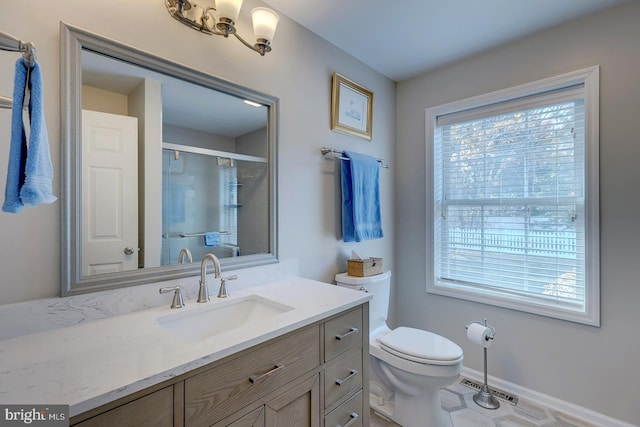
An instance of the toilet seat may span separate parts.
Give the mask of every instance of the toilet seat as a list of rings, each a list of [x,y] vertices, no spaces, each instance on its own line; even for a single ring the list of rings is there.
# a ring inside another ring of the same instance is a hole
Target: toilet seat
[[[455,343],[439,335],[424,330],[406,327],[400,327],[378,338],[380,348],[390,353],[403,359],[419,363],[435,365],[455,365],[463,358],[463,350]]]

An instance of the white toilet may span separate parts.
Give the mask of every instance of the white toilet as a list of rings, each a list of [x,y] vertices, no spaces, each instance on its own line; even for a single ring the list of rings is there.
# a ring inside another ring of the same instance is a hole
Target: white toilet
[[[445,425],[441,407],[439,389],[454,383],[462,370],[463,351],[457,344],[439,335],[420,329],[401,327],[391,330],[386,323],[388,310],[391,272],[386,272],[375,276],[363,277],[350,276],[345,273],[335,275],[336,283],[340,286],[371,293],[373,297],[370,303],[370,385],[371,408],[405,427],[441,427]]]

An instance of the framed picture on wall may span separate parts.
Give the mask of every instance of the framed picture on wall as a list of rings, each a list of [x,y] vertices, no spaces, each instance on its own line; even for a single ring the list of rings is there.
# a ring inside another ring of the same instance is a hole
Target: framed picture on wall
[[[334,72],[333,76],[332,95],[331,129],[340,132],[360,137],[371,140],[372,136],[372,125],[373,93],[352,81]]]

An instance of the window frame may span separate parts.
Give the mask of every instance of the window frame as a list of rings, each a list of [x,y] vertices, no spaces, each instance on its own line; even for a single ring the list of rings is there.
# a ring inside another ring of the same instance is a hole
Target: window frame
[[[426,263],[427,293],[457,298],[599,327],[600,318],[599,187],[599,65],[525,84],[425,109],[426,180]],[[565,88],[584,84],[585,140],[584,178],[585,194],[584,206],[585,212],[585,298],[584,311],[572,310],[530,301],[525,298],[511,296],[491,290],[485,290],[438,282],[435,273],[436,242],[434,228],[436,168],[434,162],[434,133],[438,117],[471,109],[478,108]]]

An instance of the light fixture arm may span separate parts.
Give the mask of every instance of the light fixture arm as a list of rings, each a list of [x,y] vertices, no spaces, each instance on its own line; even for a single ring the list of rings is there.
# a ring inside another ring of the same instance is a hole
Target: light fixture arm
[[[237,33],[232,34],[241,42],[247,47],[257,52],[262,56],[271,51],[270,42],[267,40],[262,38],[258,39],[255,45],[252,45],[246,41]]]
[[[217,19],[218,22],[213,22],[209,23],[210,20],[215,21],[214,14],[210,12],[216,12],[216,7],[208,7],[202,11],[202,15],[198,17],[194,20],[186,16],[184,12],[191,10],[193,5],[187,0],[165,0],[165,4],[170,15],[175,19],[193,29],[208,35],[218,35],[227,38],[232,34],[245,46],[263,56],[272,50],[270,41],[264,38],[260,38],[256,39],[256,43],[252,45],[244,39],[236,32],[235,23],[232,19],[222,17]]]

